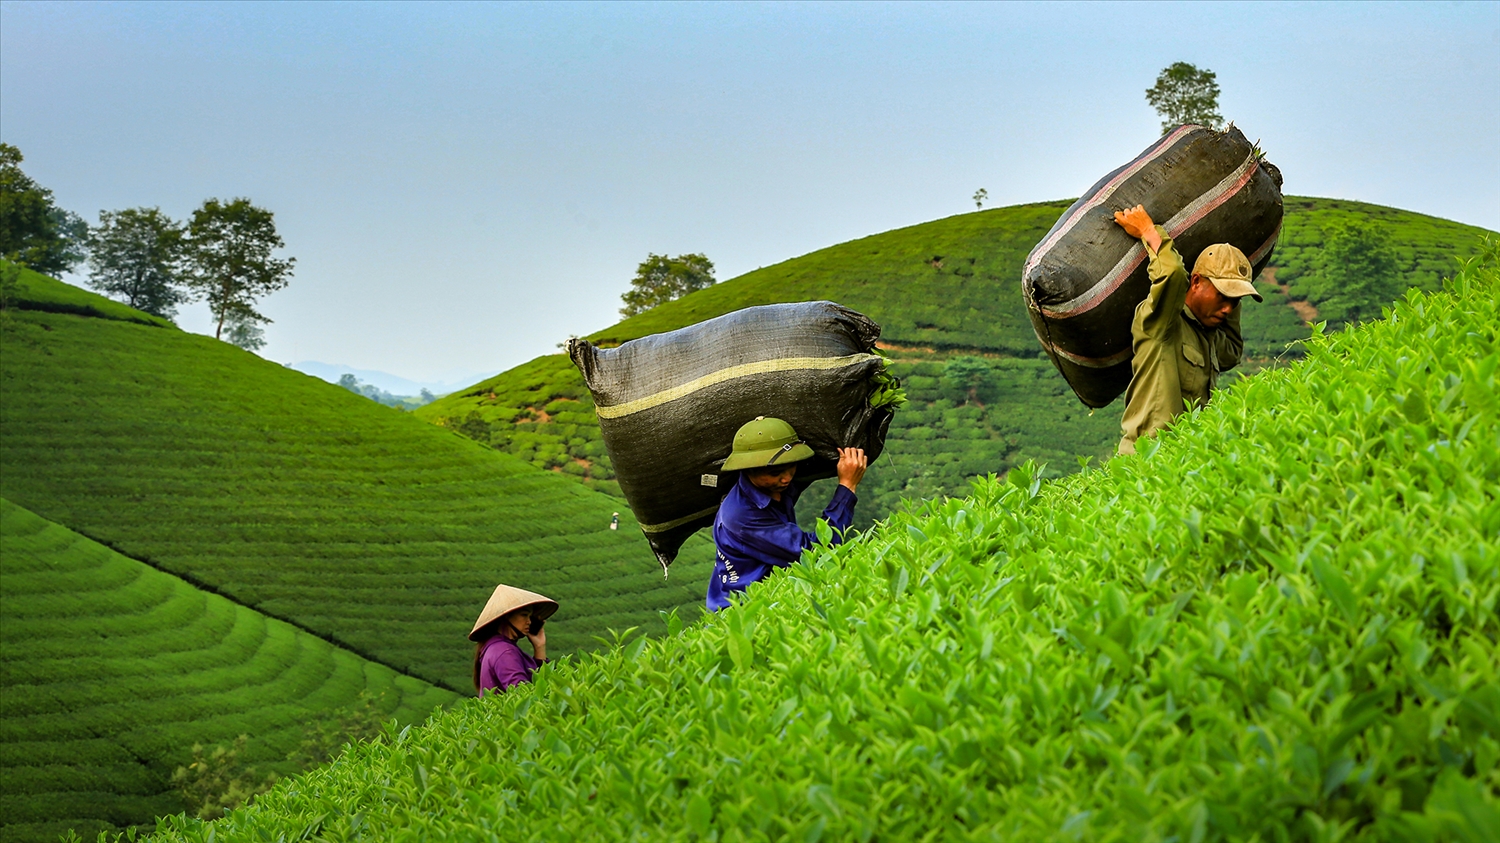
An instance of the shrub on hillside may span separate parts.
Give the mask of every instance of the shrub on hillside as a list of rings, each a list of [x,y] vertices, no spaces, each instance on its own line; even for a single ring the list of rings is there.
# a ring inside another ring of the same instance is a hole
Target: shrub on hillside
[[[172,783],[191,807],[192,814],[202,820],[218,819],[231,810],[250,801],[256,795],[270,788],[276,781],[276,775],[259,773],[254,766],[247,764],[242,760],[249,736],[242,734],[232,744],[207,747],[202,744],[193,744],[192,759],[187,765],[177,767],[172,776]]]
[[[244,756],[249,736],[241,734],[232,744],[209,746],[195,744],[192,748],[192,760],[174,771],[171,782],[189,805],[194,816],[203,820],[217,819],[274,786],[279,777],[246,762]],[[363,691],[352,704],[327,717],[306,723],[299,746],[286,757],[297,772],[304,772],[329,761],[348,745],[375,739],[383,733],[388,718],[375,696]]]

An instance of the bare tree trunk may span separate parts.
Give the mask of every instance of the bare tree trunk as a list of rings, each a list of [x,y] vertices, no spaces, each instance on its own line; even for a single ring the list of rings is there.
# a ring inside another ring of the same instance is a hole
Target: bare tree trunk
[[[220,304],[220,309],[218,315],[218,321],[215,338],[220,340],[224,323],[228,308],[228,282],[223,285],[223,300]]]

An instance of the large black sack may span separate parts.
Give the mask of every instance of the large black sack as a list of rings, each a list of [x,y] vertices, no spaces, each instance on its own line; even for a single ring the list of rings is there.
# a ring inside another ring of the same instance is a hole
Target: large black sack
[[[1223,132],[1186,124],[1167,134],[1135,159],[1105,176],[1076,201],[1032,251],[1023,269],[1023,290],[1034,329],[1041,345],[1078,397],[1089,407],[1105,407],[1126,389],[1131,377],[1133,312],[1149,291],[1146,250],[1114,222],[1113,213],[1140,204],[1172,236],[1189,272],[1202,249],[1217,243],[1229,242],[1245,252],[1257,274],[1269,263],[1280,231],[1283,213],[1280,172],[1233,125]]]
[[[863,315],[828,301],[760,306],[744,309],[678,330],[629,341],[616,348],[600,348],[582,339],[570,340],[567,350],[594,397],[602,435],[624,496],[665,572],[685,540],[695,531],[710,524],[736,473],[719,474],[738,427],[760,415],[787,420],[817,455],[799,464],[798,479],[835,476],[838,447],[862,447],[871,461],[880,455],[893,412],[870,404],[891,383],[874,348],[881,327]]]

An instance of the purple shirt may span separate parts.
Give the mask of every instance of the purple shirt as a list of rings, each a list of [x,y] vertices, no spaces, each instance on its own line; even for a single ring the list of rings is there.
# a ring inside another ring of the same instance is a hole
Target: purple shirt
[[[502,691],[521,683],[532,681],[532,676],[539,663],[531,656],[522,651],[516,643],[496,634],[485,642],[481,654],[480,677],[480,697],[484,695],[485,690],[494,688]]]
[[[713,528],[713,536],[716,547],[716,563],[708,586],[706,605],[711,612],[730,606],[730,593],[744,591],[751,583],[761,580],[777,567],[785,567],[798,560],[802,550],[818,543],[815,535],[800,528],[796,522],[795,504],[806,484],[792,483],[777,502],[767,493],[756,488],[742,472],[719,508]],[[822,516],[837,530],[846,530],[852,523],[856,495],[840,484]],[[843,539],[836,531],[830,544],[838,545]]]

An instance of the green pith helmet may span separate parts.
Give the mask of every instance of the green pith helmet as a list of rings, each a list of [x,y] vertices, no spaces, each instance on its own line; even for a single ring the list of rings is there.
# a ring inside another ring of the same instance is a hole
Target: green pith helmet
[[[791,425],[780,419],[761,416],[741,426],[734,436],[732,452],[722,466],[722,470],[728,471],[770,466],[781,466],[801,461],[814,456],[814,451],[800,440]]]

